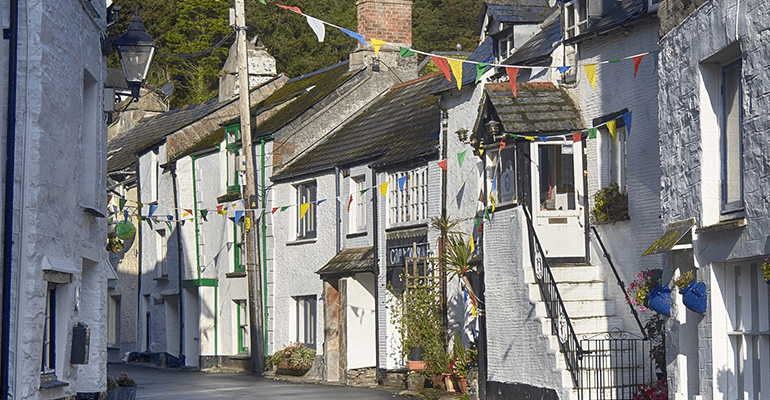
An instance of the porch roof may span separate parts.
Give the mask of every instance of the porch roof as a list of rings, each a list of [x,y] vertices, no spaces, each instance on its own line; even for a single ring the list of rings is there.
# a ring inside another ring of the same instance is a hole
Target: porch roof
[[[506,82],[486,84],[485,89],[486,94],[506,133],[511,134],[565,134],[584,129],[584,125],[578,109],[572,99],[564,89],[558,88],[549,82],[530,82],[517,84],[517,97],[513,96],[510,84]]]
[[[315,272],[323,277],[333,275],[350,275],[361,272],[369,272],[374,271],[374,250],[372,245],[367,247],[349,248],[344,248],[323,267]]]

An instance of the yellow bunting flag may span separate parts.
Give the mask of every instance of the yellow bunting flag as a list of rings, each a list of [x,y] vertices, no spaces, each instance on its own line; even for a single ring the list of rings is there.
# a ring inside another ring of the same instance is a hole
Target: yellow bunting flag
[[[475,246],[473,236],[473,235],[471,232],[470,239],[470,244],[469,242],[471,254],[475,252]]]
[[[386,42],[381,40],[372,38],[371,41],[371,43],[374,49],[375,56],[379,56],[378,55],[380,48],[381,45],[386,44]]]
[[[596,72],[596,64],[590,64],[584,66],[584,69],[589,82],[594,90],[595,92]]]
[[[463,62],[460,60],[448,59],[448,63],[450,67],[452,74],[456,81],[458,89],[459,91],[461,88],[462,82]]]
[[[385,182],[385,183],[379,185],[379,188],[381,193],[383,197],[386,197],[387,195],[388,186],[389,182]]]
[[[304,218],[304,217],[308,210],[310,205],[310,203],[302,203],[300,206],[300,219]]]
[[[613,143],[616,139],[616,120],[611,120],[606,123],[606,125],[613,139]]]
[[[525,140],[531,141],[533,142],[535,141],[535,137],[533,136],[524,136]]]
[[[489,197],[491,204],[491,212],[494,213],[496,208],[496,206],[493,195],[494,194],[490,193]]]
[[[244,227],[246,231],[249,231],[251,227],[251,219],[248,217],[246,217],[245,220],[245,227]]]

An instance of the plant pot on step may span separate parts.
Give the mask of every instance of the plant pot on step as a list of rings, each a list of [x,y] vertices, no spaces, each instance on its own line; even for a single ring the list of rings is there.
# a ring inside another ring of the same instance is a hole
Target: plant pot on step
[[[646,305],[653,310],[663,315],[670,316],[671,300],[670,288],[666,286],[661,286],[657,283],[649,293],[648,293],[645,299]]]
[[[418,371],[426,369],[426,365],[425,361],[419,360],[421,361],[407,361],[407,368],[410,370],[414,371]]]
[[[457,377],[456,380],[456,386],[459,392],[465,394],[463,393],[467,393],[467,378],[465,377]]]
[[[456,392],[456,390],[453,379],[452,375],[448,373],[443,373],[442,375],[444,382],[445,387],[447,392]]]
[[[705,313],[707,306],[707,299],[706,286],[704,282],[697,282],[694,280],[686,287],[678,292],[683,295],[683,302],[686,307],[693,311],[701,314]]]

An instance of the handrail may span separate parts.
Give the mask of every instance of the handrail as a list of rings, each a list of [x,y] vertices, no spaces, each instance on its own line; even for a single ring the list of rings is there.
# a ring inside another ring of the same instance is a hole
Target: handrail
[[[570,371],[575,388],[579,390],[579,362],[583,356],[583,351],[565,307],[542,248],[534,228],[530,214],[526,207],[522,205],[526,218],[530,235],[530,249],[533,271],[543,299],[548,316],[551,320],[552,334],[556,335],[568,369]],[[535,252],[540,254],[537,258]]]
[[[607,250],[595,226],[591,226],[595,236],[602,250],[604,256],[607,260],[616,278],[617,282],[625,296],[626,302],[628,304],[642,334],[645,340],[649,338],[648,337],[642,325],[638,314],[631,302],[627,292],[625,289],[625,284],[619,275],[610,255]]]

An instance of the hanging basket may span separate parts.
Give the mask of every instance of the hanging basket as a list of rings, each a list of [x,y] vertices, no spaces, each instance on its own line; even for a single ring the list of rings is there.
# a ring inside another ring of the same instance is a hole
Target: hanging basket
[[[656,283],[652,290],[646,295],[645,301],[648,307],[661,314],[668,316],[670,316],[671,300],[670,288],[666,286],[660,286],[660,284]]]
[[[701,314],[705,313],[707,306],[707,299],[706,286],[704,282],[696,282],[694,279],[689,285],[680,291],[683,296],[683,302],[686,307],[693,311]]]
[[[127,221],[122,221],[117,223],[115,229],[117,237],[123,240],[128,240],[134,237],[136,233],[136,228],[131,221],[125,220]]]

